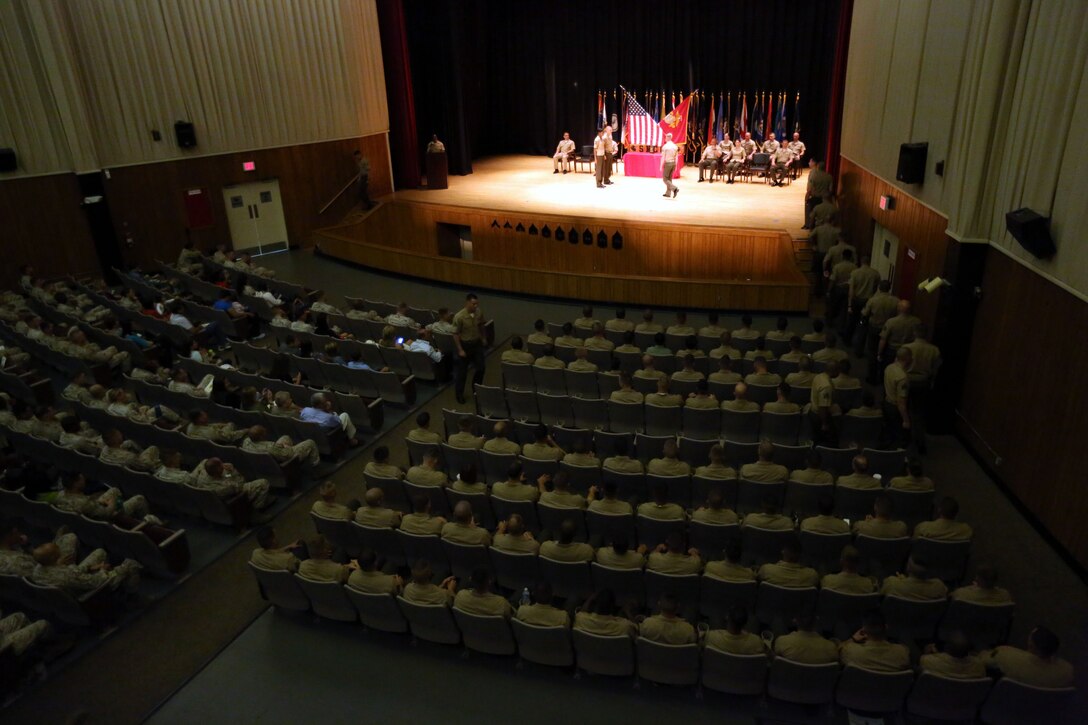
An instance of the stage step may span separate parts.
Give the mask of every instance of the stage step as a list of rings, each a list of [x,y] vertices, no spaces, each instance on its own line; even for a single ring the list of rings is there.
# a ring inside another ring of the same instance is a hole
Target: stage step
[[[793,245],[795,262],[799,270],[804,274],[810,285],[814,285],[815,281],[815,277],[812,271],[813,249],[811,241],[807,238],[793,238]]]

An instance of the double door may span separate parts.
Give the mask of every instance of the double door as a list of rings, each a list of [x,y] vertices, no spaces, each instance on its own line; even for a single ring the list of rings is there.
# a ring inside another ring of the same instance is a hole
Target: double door
[[[256,182],[223,187],[224,201],[234,250],[255,255],[288,250],[289,245],[281,195],[277,179],[269,179]]]

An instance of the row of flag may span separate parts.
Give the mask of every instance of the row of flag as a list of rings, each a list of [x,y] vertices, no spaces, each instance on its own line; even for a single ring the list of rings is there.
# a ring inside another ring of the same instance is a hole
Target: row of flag
[[[664,143],[664,133],[672,132],[676,143],[685,143],[686,155],[694,159],[699,157],[711,137],[722,139],[727,133],[734,139],[751,132],[753,139],[760,143],[772,132],[781,140],[789,133],[801,133],[799,93],[793,95],[792,130],[787,123],[787,107],[790,100],[788,92],[757,92],[752,94],[750,106],[748,92],[710,92],[696,91],[686,96],[674,92],[670,95],[663,91],[648,91],[643,93],[644,104],[638,100],[638,95],[620,87],[623,95],[617,100],[617,92],[612,90],[613,102],[621,106],[619,117],[614,111],[610,117],[607,111],[608,91],[598,91],[597,129],[611,124],[614,130],[619,126],[618,121],[622,116],[621,141],[627,146],[659,146]],[[672,110],[666,114],[665,109],[671,106]]]

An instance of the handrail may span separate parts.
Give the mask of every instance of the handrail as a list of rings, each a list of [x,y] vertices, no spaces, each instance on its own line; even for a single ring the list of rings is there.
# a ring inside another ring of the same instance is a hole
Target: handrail
[[[350,181],[346,184],[318,211],[318,215],[323,214],[333,203],[337,201],[342,194],[356,182],[360,179],[361,172],[354,175]]]

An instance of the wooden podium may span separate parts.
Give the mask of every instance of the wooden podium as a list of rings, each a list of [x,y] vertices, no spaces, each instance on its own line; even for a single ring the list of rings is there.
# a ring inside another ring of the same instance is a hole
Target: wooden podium
[[[439,153],[428,152],[426,155],[426,167],[427,187],[429,190],[438,189],[448,189],[448,161],[446,152],[437,152]]]

